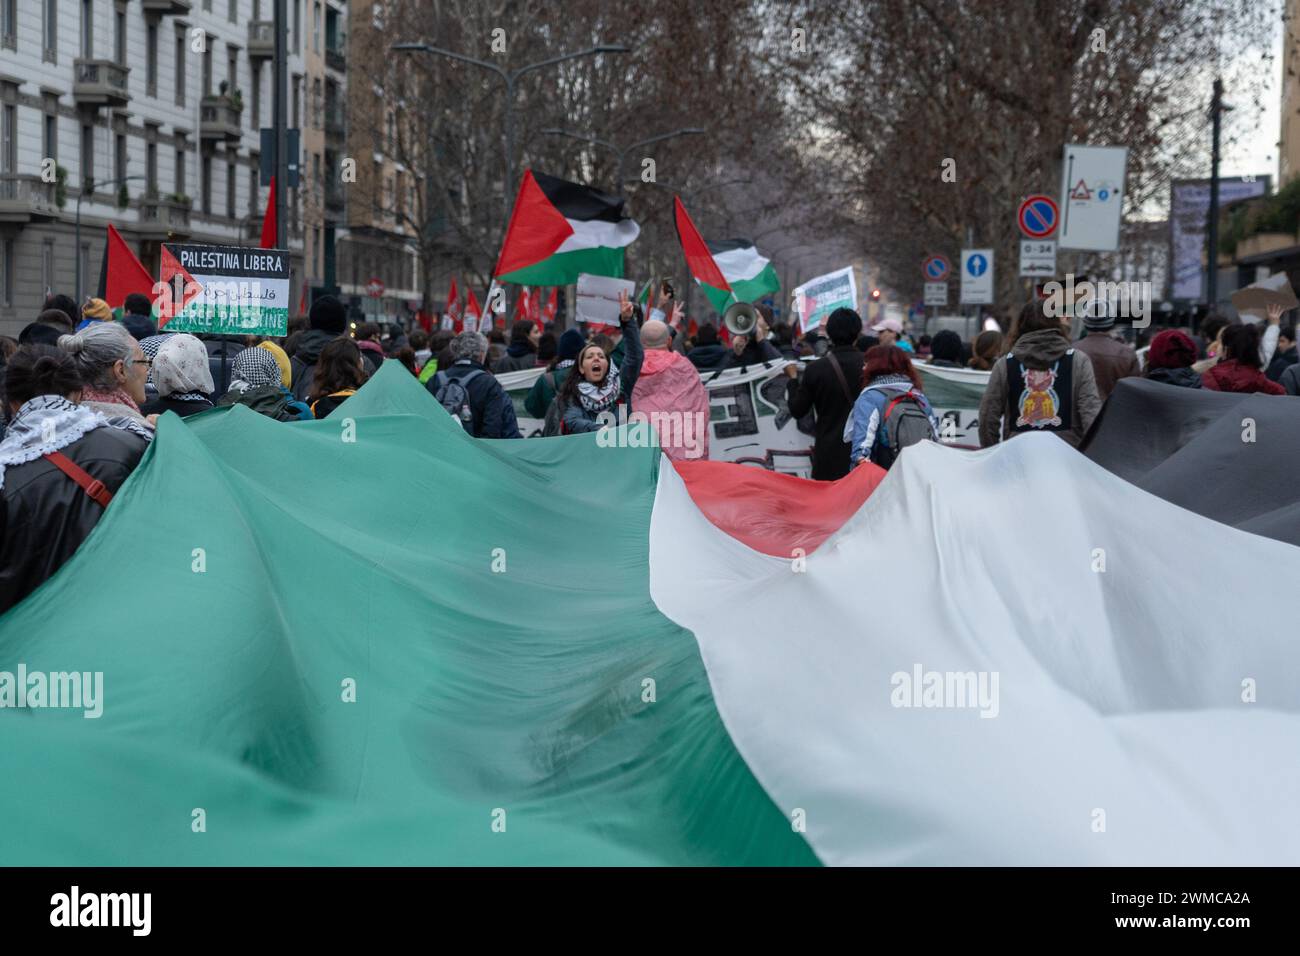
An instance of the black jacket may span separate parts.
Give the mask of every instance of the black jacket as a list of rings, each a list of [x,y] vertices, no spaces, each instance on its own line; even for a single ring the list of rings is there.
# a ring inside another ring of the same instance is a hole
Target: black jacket
[[[721,367],[725,369],[736,368],[759,365],[771,361],[782,361],[781,352],[771,342],[750,339],[739,355],[729,348],[727,359]]]
[[[850,446],[843,438],[843,431],[860,389],[864,355],[853,344],[835,347],[823,357],[808,364],[801,378],[787,381],[787,402],[790,414],[799,419],[813,409],[816,414],[812,477],[818,480],[835,480],[848,474],[850,470]],[[844,374],[847,391],[830,365],[832,361],[837,362]]]
[[[700,345],[690,349],[685,356],[699,369],[703,371],[723,368],[731,351],[723,345],[716,344],[714,345]]]
[[[1158,368],[1149,370],[1146,377],[1152,381],[1183,387],[1201,388],[1201,377],[1189,367],[1183,368]]]
[[[536,351],[530,342],[521,343],[513,343],[508,346],[505,355],[495,363],[493,371],[497,374],[529,369],[536,367]]]
[[[340,336],[318,329],[312,329],[302,334],[291,360],[291,387],[295,399],[305,401],[313,381],[316,367],[321,352],[326,344]]]
[[[483,365],[465,358],[445,370],[441,367],[426,383],[427,390],[436,397],[444,376],[455,379],[466,377],[475,369],[484,372],[471,380],[466,387],[472,417],[471,428],[467,431],[476,438],[522,438],[514,406],[512,401],[499,382]]]
[[[100,519],[105,510],[72,479],[43,457],[30,462],[6,467],[0,502],[0,613],[7,611],[51,576],[71,557]],[[147,441],[132,432],[110,427],[100,427],[60,450],[115,494],[137,464],[147,448]]]
[[[141,407],[141,414],[147,416],[153,414],[161,414],[167,411],[171,411],[183,418],[213,408],[214,404],[209,400],[177,401],[171,395],[158,398]]]
[[[242,337],[222,336],[205,340],[204,344],[209,356],[209,366],[214,386],[214,390],[211,397],[215,400],[223,396],[228,389],[230,381],[233,377],[233,359],[245,348]],[[225,374],[223,379],[222,372],[222,357],[223,351],[225,356]]]
[[[1297,347],[1293,346],[1285,352],[1277,351],[1273,357],[1266,371],[1266,377],[1275,382],[1280,382],[1282,374],[1290,367],[1296,364],[1300,357]]]

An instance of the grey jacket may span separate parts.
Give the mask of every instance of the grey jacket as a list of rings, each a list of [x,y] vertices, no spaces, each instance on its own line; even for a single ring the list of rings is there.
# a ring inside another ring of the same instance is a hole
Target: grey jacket
[[[1077,447],[1099,413],[1102,403],[1098,393],[1091,361],[1086,354],[1076,349],[1073,353],[1072,376],[1072,418],[1070,431],[1058,433],[1064,440]],[[978,428],[981,447],[987,447],[1005,439],[1011,435],[1007,418],[1007,365],[1005,357],[994,364],[979,410]],[[1065,337],[1050,329],[1025,334],[1019,338],[1010,353],[1027,368],[1047,369],[1072,347]]]

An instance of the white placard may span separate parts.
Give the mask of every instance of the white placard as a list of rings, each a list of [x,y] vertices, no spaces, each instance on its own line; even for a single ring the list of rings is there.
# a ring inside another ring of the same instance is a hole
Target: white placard
[[[946,306],[948,303],[948,282],[926,282],[924,285],[924,305],[928,307],[931,306]]]
[[[1020,264],[1019,273],[1020,277],[1045,278],[1053,278],[1056,274],[1056,242],[1051,240],[1021,240],[1020,245]]]
[[[994,300],[994,253],[992,249],[962,249],[960,262],[961,276],[961,285],[960,300],[961,304],[992,304]]]
[[[1128,147],[1103,147],[1068,145],[1064,149],[1059,248],[1098,251],[1113,251],[1118,249]]]
[[[635,283],[631,280],[585,274],[579,274],[576,286],[576,321],[581,322],[618,326],[620,322],[619,292],[624,291],[630,300],[635,294]]]

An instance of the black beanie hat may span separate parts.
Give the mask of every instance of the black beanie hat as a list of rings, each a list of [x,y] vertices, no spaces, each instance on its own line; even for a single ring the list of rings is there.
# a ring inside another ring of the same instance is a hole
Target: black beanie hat
[[[826,327],[827,334],[833,344],[841,346],[853,344],[862,330],[862,321],[858,313],[851,309],[842,307],[833,311],[827,320]]]
[[[346,311],[339,299],[331,295],[324,295],[312,303],[309,315],[309,324],[312,329],[318,329],[334,335],[344,335],[347,326]]]

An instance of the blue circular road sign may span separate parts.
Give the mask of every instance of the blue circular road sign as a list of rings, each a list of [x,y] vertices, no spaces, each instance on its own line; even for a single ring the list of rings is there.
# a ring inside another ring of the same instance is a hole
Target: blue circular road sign
[[[982,275],[987,271],[988,265],[987,259],[981,254],[976,253],[969,257],[966,264],[967,271],[973,276],[978,277]]]

